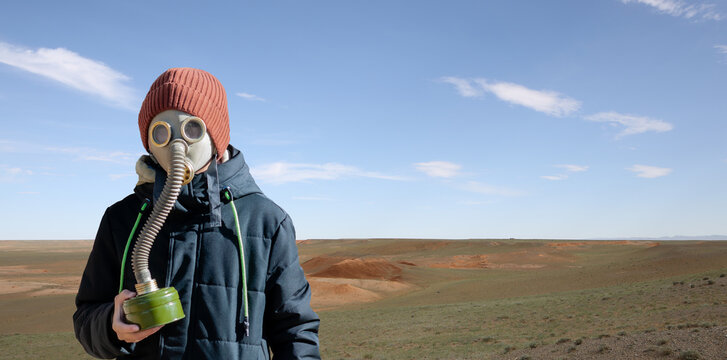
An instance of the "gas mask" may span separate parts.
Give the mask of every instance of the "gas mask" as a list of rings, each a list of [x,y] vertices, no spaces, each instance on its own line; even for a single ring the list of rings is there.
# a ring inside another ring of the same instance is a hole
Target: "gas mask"
[[[213,144],[202,119],[184,112],[176,110],[167,110],[158,114],[151,120],[148,130],[149,149],[153,159],[169,174],[172,168],[173,150],[172,143],[181,143],[186,145],[184,164],[185,172],[184,184],[190,182],[194,175],[207,167],[214,158]]]
[[[173,287],[159,288],[149,269],[149,257],[153,243],[174,205],[183,185],[189,183],[196,173],[204,171],[214,158],[213,144],[202,119],[179,110],[166,110],[153,117],[148,128],[148,140],[151,156],[167,173],[167,178],[161,193],[155,202],[151,213],[141,231],[132,253],[132,265],[136,281],[135,286],[138,296],[125,301],[123,305],[127,319],[144,329],[172,322],[185,317],[177,291]]]

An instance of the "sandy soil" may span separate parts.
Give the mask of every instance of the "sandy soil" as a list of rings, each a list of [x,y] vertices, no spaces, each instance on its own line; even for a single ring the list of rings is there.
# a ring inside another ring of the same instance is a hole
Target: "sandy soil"
[[[361,259],[352,258],[337,261],[322,270],[310,273],[309,276],[313,277],[334,278],[362,279],[397,280],[401,277],[402,268],[385,259],[369,259],[371,258]],[[312,259],[312,261],[318,260],[322,257]],[[302,268],[306,268],[305,262]]]
[[[312,288],[312,306],[317,310],[331,309],[342,305],[371,302],[413,289],[414,285],[401,281],[402,266],[382,258],[354,258],[319,256],[310,259],[302,264]]]
[[[406,283],[394,281],[365,279],[328,278],[310,277],[308,279],[312,289],[312,306],[317,310],[330,310],[347,304],[366,303],[375,301],[390,296],[395,296],[396,294],[414,290],[417,286]]]
[[[69,261],[58,261],[49,263],[41,267],[24,265],[0,266],[0,295],[18,293],[23,293],[27,296],[51,295],[66,294],[76,294],[80,281],[80,274],[67,274],[66,269],[70,268]]]

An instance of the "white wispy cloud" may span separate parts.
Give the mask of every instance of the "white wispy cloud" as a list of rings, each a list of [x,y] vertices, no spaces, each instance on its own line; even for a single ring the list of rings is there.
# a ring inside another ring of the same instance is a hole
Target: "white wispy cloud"
[[[491,93],[501,100],[513,104],[522,106],[553,116],[560,117],[569,115],[579,110],[581,103],[574,99],[550,90],[534,90],[518,84],[506,82],[494,82],[481,78],[469,79],[453,77],[442,77],[440,81],[453,84],[461,96],[470,97],[482,96],[485,93]]]
[[[589,166],[569,164],[561,164],[553,166],[555,167],[563,169],[567,172],[571,173],[578,172],[583,172],[588,170]],[[563,180],[568,178],[570,176],[567,174],[558,174],[556,175],[548,175],[540,176],[541,178],[553,181]]]
[[[665,168],[653,166],[643,165],[636,164],[626,169],[635,172],[637,177],[648,178],[655,178],[665,176],[671,173],[673,169],[669,168]]]
[[[113,104],[127,108],[133,108],[136,98],[134,90],[127,85],[129,77],[109,67],[102,62],[84,57],[72,51],[62,48],[49,49],[45,48],[31,49],[6,43],[0,41],[0,62],[59,82],[78,90],[100,97]]]
[[[0,164],[0,183],[15,182],[21,181],[28,176],[32,175],[35,173],[31,170],[19,167],[11,166]]]
[[[558,164],[560,165],[555,165],[555,167],[562,168],[569,172],[583,172],[588,170],[589,166],[576,165],[572,164]]]
[[[443,77],[439,79],[443,82],[448,83],[454,85],[459,94],[464,97],[475,97],[483,95],[483,89],[473,87],[470,80],[456,77]]]
[[[444,161],[432,161],[428,162],[414,163],[415,168],[420,171],[423,172],[429,176],[434,177],[451,178],[459,175],[459,171],[462,166],[458,164],[453,163]]]
[[[107,151],[84,147],[74,147],[46,145],[32,143],[12,140],[0,139],[0,153],[16,153],[51,154],[61,154],[68,155],[68,159],[88,161],[96,161],[118,163],[127,163],[135,161],[139,155],[120,151]]]
[[[237,92],[236,95],[243,98],[247,100],[254,101],[259,101],[263,102],[267,101],[267,100],[263,98],[256,95],[244,92]]]
[[[496,82],[492,83],[482,79],[476,80],[482,88],[492,93],[499,98],[504,101],[527,107],[546,114],[559,117],[568,115],[576,111],[580,108],[580,102],[557,92],[548,90],[533,90],[518,84],[503,82]]]
[[[365,171],[353,166],[334,163],[316,164],[298,163],[276,162],[252,168],[251,173],[258,181],[277,184],[315,180],[332,180],[344,178],[363,177],[390,180],[406,180],[402,177],[387,175],[376,172]]]
[[[541,178],[553,181],[563,180],[568,178],[568,175],[564,174],[559,174],[557,175],[546,175],[540,176]]]
[[[727,45],[715,45],[714,48],[717,49],[718,52],[724,55],[727,55]],[[727,60],[727,57],[724,59]]]
[[[483,194],[490,195],[509,196],[507,197],[521,196],[525,195],[525,192],[520,190],[504,187],[495,186],[475,181],[468,181],[460,187],[467,191]]]
[[[47,147],[44,149],[57,153],[62,153],[72,155],[78,160],[91,161],[96,161],[118,163],[127,163],[135,160],[139,156],[130,153],[117,151],[102,151],[90,148],[80,147]]]
[[[696,3],[692,4],[681,0],[621,0],[621,2],[625,4],[632,3],[637,3],[650,6],[658,11],[658,12],[676,17],[683,17],[689,19],[697,19],[699,18],[707,20],[721,20],[725,17],[715,9],[716,5],[709,3]]]
[[[602,112],[584,117],[587,120],[597,122],[602,122],[609,123],[613,126],[623,126],[624,128],[617,136],[619,137],[628,135],[632,135],[651,131],[656,132],[665,132],[673,129],[673,125],[664,121],[647,117],[627,114],[622,114],[614,112]]]

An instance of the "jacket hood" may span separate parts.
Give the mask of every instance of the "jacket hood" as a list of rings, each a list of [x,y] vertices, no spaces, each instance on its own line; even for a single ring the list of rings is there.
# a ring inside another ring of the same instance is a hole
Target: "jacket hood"
[[[214,160],[206,172],[196,175],[191,182],[183,186],[171,215],[175,213],[185,213],[189,215],[201,215],[210,214],[209,226],[221,226],[221,191],[228,188],[235,199],[256,193],[262,193],[252,177],[247,164],[241,151],[229,144],[228,149],[230,156],[229,160],[218,165]],[[144,162],[155,174],[153,183],[145,183],[137,185],[134,190],[137,195],[155,202],[159,198],[166,180],[167,175],[163,168],[148,157],[144,157],[139,160]]]

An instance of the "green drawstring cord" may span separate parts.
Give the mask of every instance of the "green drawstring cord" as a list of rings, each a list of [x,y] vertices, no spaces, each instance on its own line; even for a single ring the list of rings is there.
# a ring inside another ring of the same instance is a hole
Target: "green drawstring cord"
[[[237,239],[238,239],[240,262],[242,281],[242,290],[244,306],[244,315],[243,324],[245,336],[249,336],[249,317],[248,308],[247,287],[245,263],[244,251],[239,221],[234,200],[229,187],[226,187],[223,192],[226,199],[231,204],[235,221]]]
[[[239,224],[239,220],[234,202],[234,199],[228,187],[223,192],[226,199],[231,204],[235,221],[236,231],[236,235],[238,240],[243,292],[244,312],[243,324],[245,336],[249,336],[249,319],[247,291],[246,270],[243,243]],[[130,245],[139,223],[144,212],[150,203],[151,202],[147,199],[142,205],[136,220],[127,241],[122,259],[119,286],[119,294],[123,291],[124,276],[126,259]]]
[[[150,202],[147,198],[142,205],[133,227],[126,243],[122,259],[121,265],[119,287],[119,294],[123,291],[124,278],[125,268],[125,264],[129,248],[134,235],[143,214]]]

